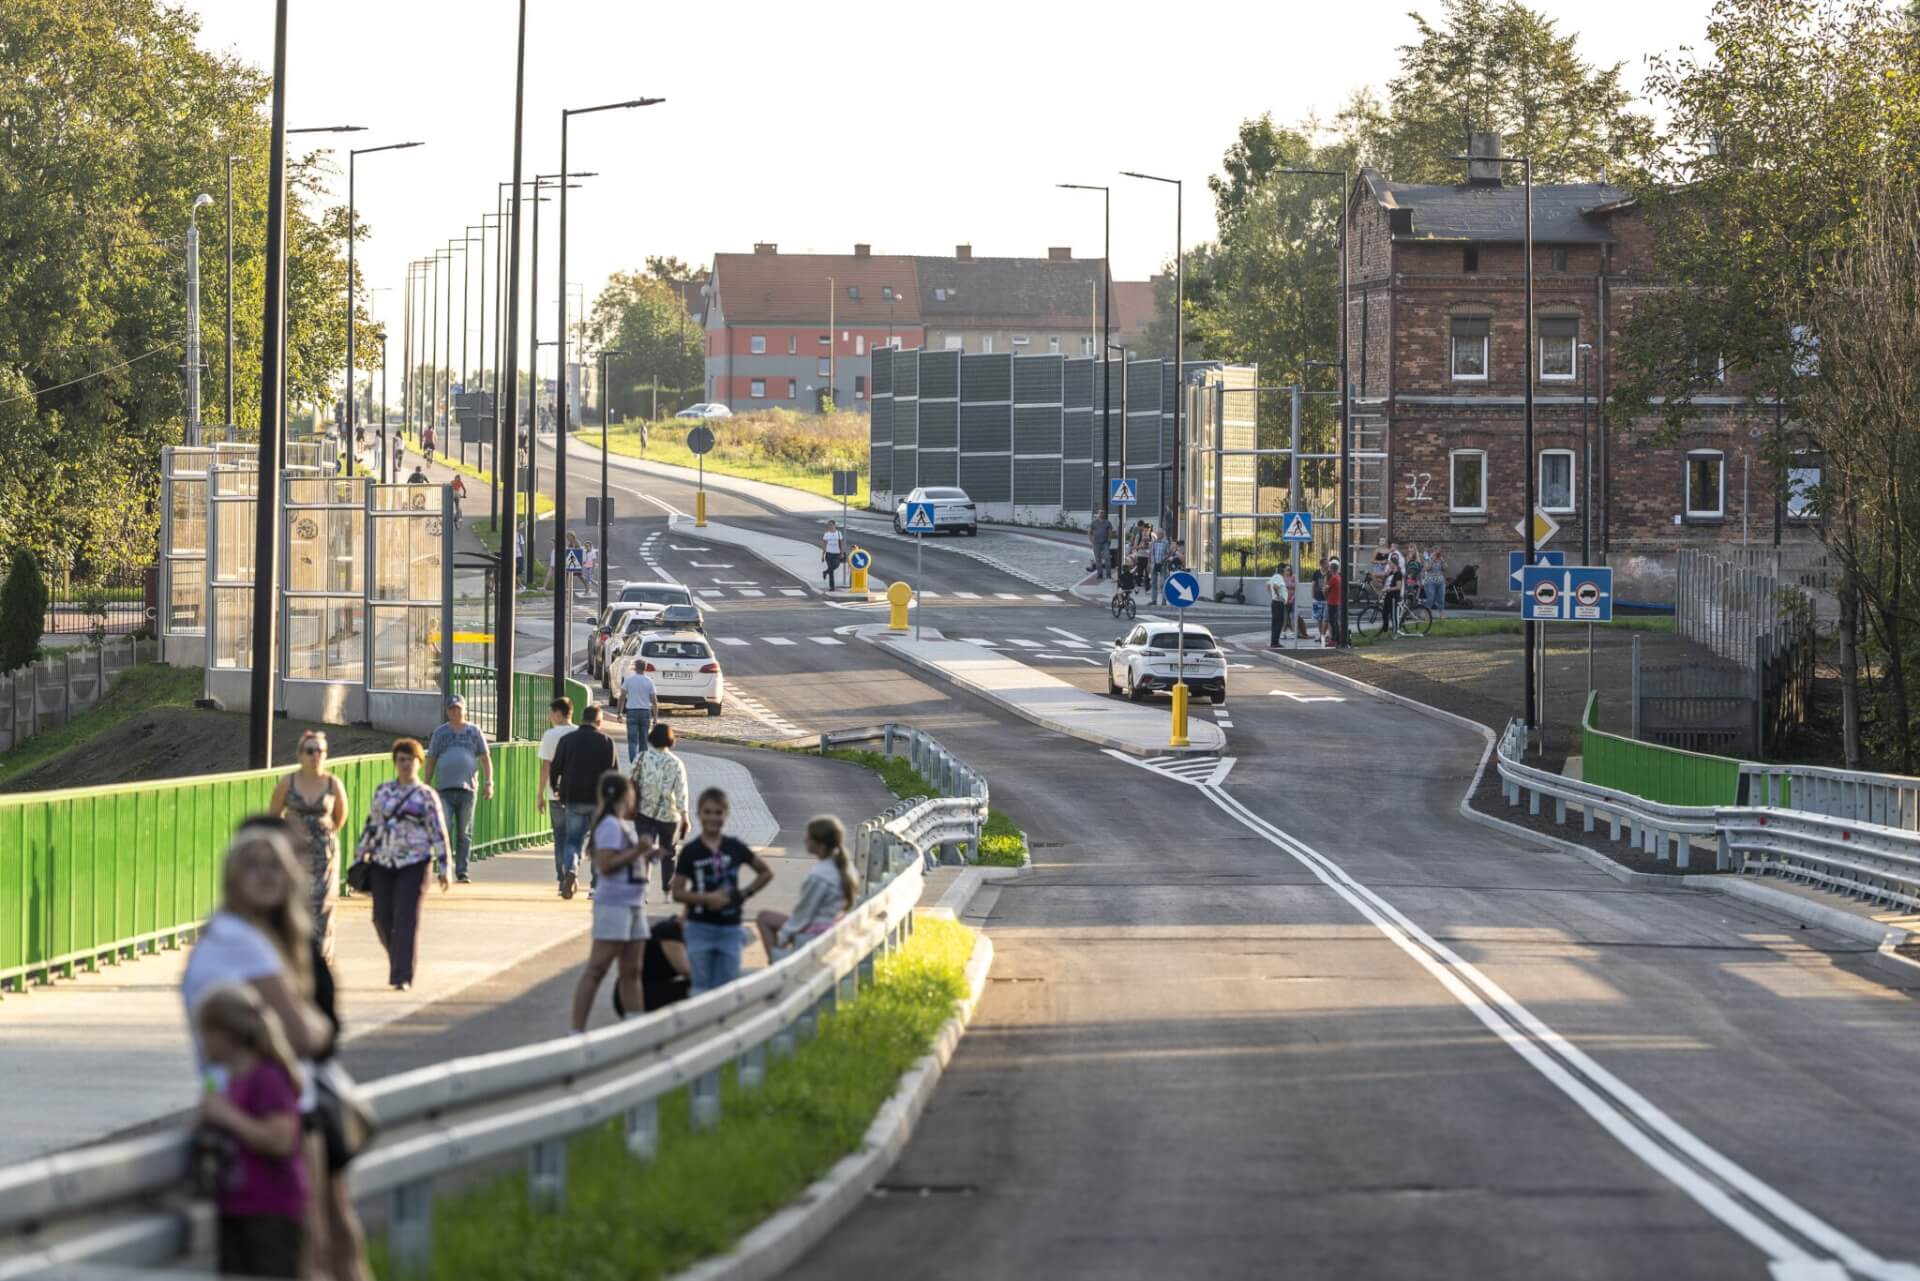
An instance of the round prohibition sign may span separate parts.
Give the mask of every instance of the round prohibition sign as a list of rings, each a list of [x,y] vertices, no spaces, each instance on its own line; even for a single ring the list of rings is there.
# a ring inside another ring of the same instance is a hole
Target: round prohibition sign
[[[1541,582],[1534,588],[1533,595],[1539,607],[1546,608],[1552,607],[1557,601],[1559,594],[1559,589],[1553,584],[1549,582]]]
[[[1596,606],[1601,598],[1601,592],[1597,583],[1583,582],[1576,588],[1574,594],[1576,602],[1581,606],[1590,607]]]

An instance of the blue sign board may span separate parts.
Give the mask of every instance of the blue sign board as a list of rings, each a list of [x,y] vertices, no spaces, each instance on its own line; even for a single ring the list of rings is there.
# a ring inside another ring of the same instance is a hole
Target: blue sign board
[[[1285,512],[1282,517],[1282,537],[1285,542],[1308,543],[1313,540],[1313,515],[1309,512]]]
[[[1607,567],[1535,565],[1523,568],[1521,604],[1524,620],[1540,622],[1602,623],[1613,621],[1612,569]]]
[[[581,547],[567,547],[565,551],[565,572],[572,574],[584,574],[585,562],[585,550]]]
[[[849,562],[852,568],[858,570],[864,570],[868,568],[871,562],[871,555],[865,549],[854,549],[849,558]]]
[[[1163,589],[1163,598],[1168,605],[1177,610],[1184,610],[1196,604],[1200,598],[1200,589],[1196,575],[1186,571],[1176,571],[1168,576]]]
[[[1109,505],[1114,507],[1135,505],[1137,501],[1137,480],[1132,478],[1115,478],[1110,481]]]
[[[934,505],[929,502],[913,502],[907,504],[903,527],[908,534],[929,534],[935,532]]]
[[[1524,567],[1525,555],[1524,551],[1509,551],[1508,562],[1510,590],[1518,592],[1522,589],[1522,571]],[[1556,567],[1565,565],[1565,551],[1549,551],[1536,549],[1534,563],[1539,566],[1551,566]]]

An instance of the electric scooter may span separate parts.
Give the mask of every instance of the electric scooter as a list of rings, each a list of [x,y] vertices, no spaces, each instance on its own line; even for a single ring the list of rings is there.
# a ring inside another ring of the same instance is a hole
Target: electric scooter
[[[1234,603],[1244,605],[1246,601],[1244,582],[1247,552],[1243,549],[1235,588],[1231,591],[1216,588],[1213,597],[1216,604],[1231,599]]]

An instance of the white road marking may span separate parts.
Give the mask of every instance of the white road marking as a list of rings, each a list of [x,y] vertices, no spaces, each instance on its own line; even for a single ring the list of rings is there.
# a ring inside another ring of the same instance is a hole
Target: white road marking
[[[962,599],[975,600],[982,599],[978,593],[957,591],[951,594],[955,597]]]
[[[941,593],[929,590],[919,591],[918,595],[926,599],[930,599],[940,597]]]
[[[1057,595],[1051,594],[1036,594],[1034,599],[1047,602],[1060,603],[1062,598]]]
[[[1303,695],[1287,690],[1274,689],[1269,691],[1270,695],[1287,697],[1298,703],[1339,702],[1345,702],[1344,697],[1329,695]]]
[[[1034,656],[1041,658],[1048,658],[1063,661],[1079,661],[1096,667],[1101,666],[1101,661],[1081,655],[1047,653],[1043,652]]]
[[[717,589],[700,589],[699,594],[704,597],[713,598],[718,598],[723,597],[725,593]]]
[[[713,581],[719,586],[751,587],[756,585],[757,580],[724,580],[715,578]]]
[[[1012,600],[1017,601],[1023,599],[1019,594],[1009,593],[994,593],[995,598],[1005,600]]]
[[[1045,629],[1073,641],[1085,643],[1087,638],[1062,628],[1050,626]]]
[[[806,638],[816,644],[827,646],[841,646],[846,643],[839,638],[831,636],[813,636]]]
[[[1568,1041],[1463,957],[1431,936],[1386,899],[1356,880],[1337,862],[1258,815],[1215,783],[1200,783],[1201,792],[1224,813],[1286,853],[1341,898],[1426,971],[1487,1028],[1624,1147],[1720,1221],[1770,1257],[1770,1271],[1777,1279],[1832,1275],[1831,1261],[1811,1253],[1786,1234],[1789,1230],[1835,1259],[1845,1270],[1882,1281],[1912,1281],[1920,1276],[1920,1267],[1881,1258],[1721,1153]],[[1163,773],[1171,769],[1109,749],[1107,754],[1128,764]]]
[[[1096,647],[1086,643],[1077,641],[1064,641],[1058,643],[1065,648],[1079,650],[1091,649]]]
[[[768,636],[761,638],[766,644],[777,646],[791,646],[796,643],[792,640],[784,637]]]
[[[1022,638],[1009,638],[1009,643],[1023,649],[1041,649],[1045,647],[1042,643]]]
[[[996,642],[983,638],[975,637],[971,638],[962,637],[963,642],[989,648],[1000,648]]]
[[[732,563],[710,563],[691,561],[689,563],[691,567],[707,569],[731,569],[735,567]]]
[[[755,588],[738,588],[737,591],[740,596],[745,597],[765,597],[767,593],[763,590]]]
[[[783,588],[778,590],[780,595],[788,597],[804,597],[808,594],[802,589],[794,588]]]

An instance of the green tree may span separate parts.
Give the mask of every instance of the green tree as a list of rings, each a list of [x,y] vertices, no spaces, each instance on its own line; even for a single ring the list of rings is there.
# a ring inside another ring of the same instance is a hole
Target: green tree
[[[608,362],[609,406],[623,417],[652,414],[657,385],[661,413],[677,411],[691,397],[697,396],[704,379],[704,335],[684,306],[679,292],[651,272],[656,259],[650,259],[647,273],[616,272],[593,305],[584,330],[588,351],[611,347],[623,353]]]
[[[24,548],[15,548],[6,580],[0,587],[0,673],[11,672],[34,661],[44,630],[45,614],[50,601],[49,591],[34,554]]]

